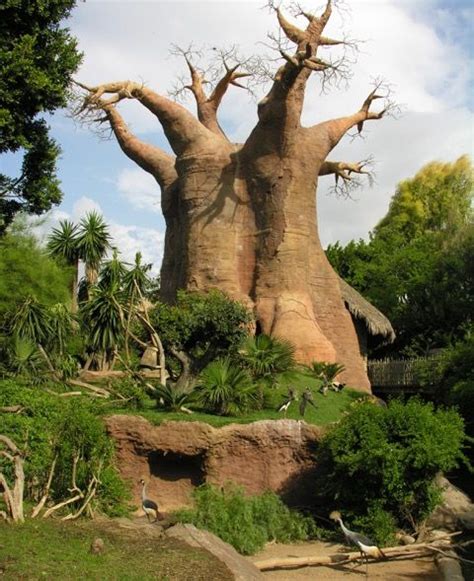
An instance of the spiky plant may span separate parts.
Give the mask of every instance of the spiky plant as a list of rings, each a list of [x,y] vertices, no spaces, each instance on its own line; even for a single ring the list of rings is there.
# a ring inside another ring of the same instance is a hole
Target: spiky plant
[[[98,283],[102,288],[121,287],[127,272],[126,265],[119,258],[119,251],[114,247],[112,257],[109,261],[104,262],[100,270]]]
[[[78,226],[67,220],[59,222],[58,227],[54,228],[48,238],[47,247],[50,256],[64,261],[69,266],[73,267],[73,278],[71,286],[71,300],[72,310],[75,314],[77,310],[77,291],[79,267],[78,229]]]
[[[157,406],[161,409],[174,412],[183,411],[183,406],[187,406],[191,404],[194,399],[192,395],[193,394],[178,392],[171,386],[167,384],[156,387],[155,395],[157,400]]]
[[[10,321],[10,329],[13,335],[36,344],[45,344],[52,335],[52,331],[49,311],[46,307],[38,302],[35,298],[30,296],[22,302],[11,316]]]
[[[50,343],[52,343],[52,347],[58,352],[61,357],[64,354],[65,348],[68,338],[70,338],[74,331],[74,325],[77,324],[75,318],[64,304],[58,303],[49,308],[49,318],[51,333]]]
[[[264,379],[279,373],[291,370],[295,366],[294,347],[289,341],[263,334],[246,338],[241,350],[241,354],[247,367],[255,379]]]
[[[107,251],[111,248],[110,243],[111,238],[108,227],[103,218],[98,212],[93,211],[88,213],[85,217],[81,219],[79,226],[77,241],[80,257],[85,263],[85,273],[86,279],[89,285],[93,285],[97,283],[100,264]]]
[[[129,297],[139,291],[144,296],[150,285],[150,279],[148,274],[151,269],[152,264],[142,263],[142,254],[138,251],[135,256],[135,261],[133,267],[125,272],[123,279],[123,285],[124,291]]]
[[[81,313],[81,319],[86,340],[87,347],[89,352],[98,356],[102,356],[104,363],[109,363],[113,358],[113,354],[118,347],[122,344],[124,337],[124,317],[121,304],[122,297],[119,290],[115,287],[109,289],[105,289],[95,286],[89,300],[82,304]]]
[[[334,381],[338,374],[345,370],[344,364],[334,363],[313,361],[309,367],[310,371],[319,379],[326,383],[330,383]]]
[[[234,365],[228,358],[215,360],[205,368],[201,374],[201,381],[198,387],[197,392],[199,399],[204,406],[211,411],[220,415],[238,415],[244,412],[250,408],[257,398],[256,388],[252,383],[250,377],[246,371]]]

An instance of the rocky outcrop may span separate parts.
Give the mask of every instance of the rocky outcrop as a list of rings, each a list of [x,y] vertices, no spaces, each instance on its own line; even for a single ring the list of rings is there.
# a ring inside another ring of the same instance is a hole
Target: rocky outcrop
[[[291,505],[305,505],[314,493],[314,453],[323,430],[302,421],[288,420],[267,420],[246,424],[233,424],[218,429],[200,422],[166,422],[156,427],[139,416],[113,415],[106,419],[107,430],[116,442],[118,467],[123,478],[130,483],[134,500],[138,506],[141,498],[139,480],[144,477],[148,482],[148,495],[158,502],[161,510],[165,512],[190,505],[193,489],[203,483],[222,485],[229,481],[242,485],[248,493],[260,493],[266,490],[272,490],[278,493]]]
[[[166,531],[167,536],[178,539],[186,543],[190,546],[204,549],[209,552],[227,566],[231,573],[235,581],[257,581],[263,579],[263,575],[255,565],[243,557],[229,544],[223,541],[211,532],[198,529],[193,524],[177,524]]]

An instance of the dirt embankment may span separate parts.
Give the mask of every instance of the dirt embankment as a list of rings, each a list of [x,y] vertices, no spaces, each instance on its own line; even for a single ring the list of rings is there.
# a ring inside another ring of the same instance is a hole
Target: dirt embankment
[[[322,435],[322,429],[296,420],[261,421],[248,424],[233,424],[218,429],[199,422],[166,422],[156,427],[139,416],[115,415],[107,418],[107,430],[116,442],[118,465],[122,477],[130,483],[134,500],[138,506],[140,499],[140,478],[148,480],[148,495],[157,501],[162,511],[167,512],[185,506],[189,506],[193,489],[206,482],[219,486],[231,481],[243,486],[250,493],[260,493],[266,490],[274,490],[292,505],[306,504],[314,492],[313,487],[315,467],[314,451]]]

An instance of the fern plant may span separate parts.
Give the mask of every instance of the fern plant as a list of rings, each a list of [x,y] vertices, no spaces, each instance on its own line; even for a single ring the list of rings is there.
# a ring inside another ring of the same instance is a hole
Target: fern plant
[[[256,400],[256,388],[252,383],[250,377],[246,371],[232,364],[229,358],[216,360],[208,365],[201,374],[201,382],[197,390],[197,395],[201,403],[209,410],[220,415],[239,415],[249,409]]]

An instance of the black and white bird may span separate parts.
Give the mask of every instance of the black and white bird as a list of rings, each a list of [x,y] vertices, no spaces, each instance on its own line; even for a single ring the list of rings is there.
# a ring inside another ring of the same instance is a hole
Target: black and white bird
[[[277,411],[280,412],[284,412],[286,418],[286,414],[290,406],[294,401],[298,401],[298,395],[295,389],[291,387],[289,387],[287,396],[285,399],[284,403],[280,406],[279,407]]]
[[[333,511],[330,515],[331,519],[339,523],[348,544],[352,544],[356,546],[360,552],[362,559],[365,559],[366,565],[366,577],[368,574],[368,557],[370,556],[374,558],[386,558],[385,554],[382,551],[372,540],[365,536],[356,532],[349,530],[344,524],[342,520],[341,515],[338,511]]]
[[[156,522],[159,516],[159,512],[157,503],[147,497],[146,490],[146,485],[145,481],[141,478],[140,483],[142,486],[142,494],[141,492],[142,500],[142,508],[146,515],[149,523],[152,516],[154,520],[151,522]]]

